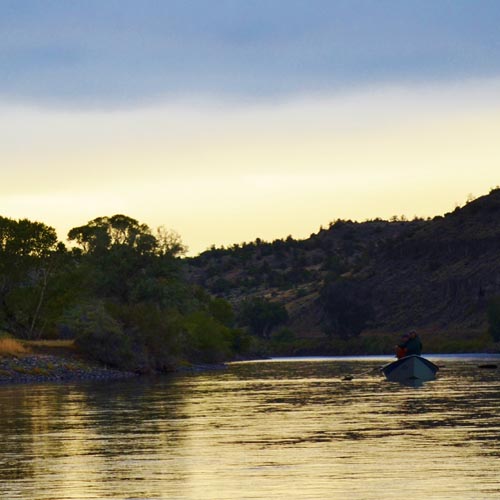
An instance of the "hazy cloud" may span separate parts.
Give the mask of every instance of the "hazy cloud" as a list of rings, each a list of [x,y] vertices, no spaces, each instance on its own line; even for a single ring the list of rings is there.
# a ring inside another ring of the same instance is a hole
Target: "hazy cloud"
[[[174,96],[231,96],[236,99],[254,99],[333,91],[353,86],[384,82],[458,78],[497,75],[500,71],[500,45],[498,38],[500,3],[494,0],[413,0],[301,0],[220,0],[213,2],[202,0],[87,0],[83,3],[61,0],[3,0],[0,6],[0,99],[79,106],[87,105],[108,106],[134,105]]]

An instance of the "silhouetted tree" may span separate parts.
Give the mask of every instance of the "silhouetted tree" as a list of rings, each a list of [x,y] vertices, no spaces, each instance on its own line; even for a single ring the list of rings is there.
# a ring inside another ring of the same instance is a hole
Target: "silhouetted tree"
[[[347,338],[359,335],[369,321],[373,319],[374,315],[373,309],[365,293],[349,280],[340,279],[326,284],[321,291],[321,301],[326,317],[326,332],[329,336],[336,335],[343,338]]]
[[[284,323],[288,320],[288,315],[286,309],[283,305],[260,298],[253,298],[244,301],[241,305],[238,319],[241,324],[249,327],[252,333],[263,338],[269,338],[273,329],[277,326]]]
[[[0,321],[3,328],[21,336],[32,337],[35,332],[45,301],[51,277],[55,268],[55,256],[59,253],[65,253],[64,245],[57,245],[57,236],[54,229],[40,222],[33,222],[26,219],[15,220],[8,218],[0,217]]]

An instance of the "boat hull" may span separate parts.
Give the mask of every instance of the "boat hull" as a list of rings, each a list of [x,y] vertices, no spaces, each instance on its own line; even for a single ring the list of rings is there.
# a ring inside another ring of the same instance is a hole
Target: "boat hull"
[[[428,360],[418,355],[410,355],[393,362],[385,366],[381,370],[387,379],[387,380],[406,384],[415,385],[427,381],[434,380],[439,369],[437,366]]]

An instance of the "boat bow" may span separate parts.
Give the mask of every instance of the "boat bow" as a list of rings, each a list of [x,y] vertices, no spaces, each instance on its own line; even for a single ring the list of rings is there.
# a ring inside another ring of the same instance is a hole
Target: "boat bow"
[[[434,380],[439,369],[437,366],[430,361],[418,355],[410,355],[397,360],[384,366],[381,370],[387,379],[387,380],[392,381],[411,384]]]

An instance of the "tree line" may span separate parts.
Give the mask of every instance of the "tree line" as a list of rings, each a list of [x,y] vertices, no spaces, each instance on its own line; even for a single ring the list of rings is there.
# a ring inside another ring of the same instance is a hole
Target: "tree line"
[[[250,350],[253,340],[246,330],[235,327],[235,314],[230,304],[222,299],[213,297],[201,287],[188,283],[184,275],[182,255],[187,251],[179,235],[162,227],[154,230],[130,217],[121,214],[110,217],[99,217],[69,231],[68,236],[70,247],[59,241],[55,229],[39,222],[0,217],[0,329],[20,338],[71,338],[84,351],[99,360],[118,367],[144,372],[154,370],[169,371],[185,361],[196,362],[216,362],[244,354]],[[252,329],[263,336],[268,335],[269,327],[261,318],[257,326]],[[276,317],[269,320],[274,324]]]

